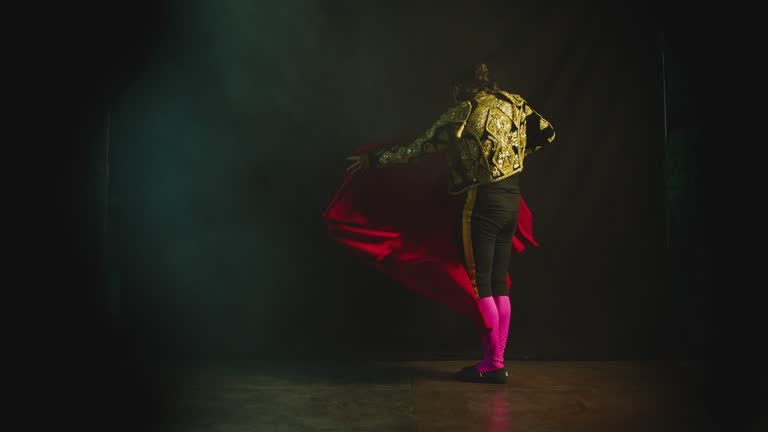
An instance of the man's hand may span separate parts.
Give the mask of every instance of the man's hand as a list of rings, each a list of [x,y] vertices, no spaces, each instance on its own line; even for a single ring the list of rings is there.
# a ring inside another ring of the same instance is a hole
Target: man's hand
[[[345,159],[353,161],[351,165],[347,169],[348,174],[352,175],[358,172],[367,170],[369,167],[369,160],[367,154],[363,154],[361,155],[350,156]]]

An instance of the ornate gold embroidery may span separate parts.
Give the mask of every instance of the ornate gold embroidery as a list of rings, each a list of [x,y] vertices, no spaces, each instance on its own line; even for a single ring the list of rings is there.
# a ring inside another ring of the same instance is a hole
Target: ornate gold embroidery
[[[470,134],[478,139],[482,139],[487,122],[488,112],[487,106],[482,105],[478,105],[473,111],[468,120],[464,132],[465,135]]]
[[[446,126],[454,125],[450,130],[457,138],[450,147],[450,193],[459,194],[477,185],[497,181],[521,172],[524,167],[524,157],[539,149],[542,143],[537,142],[528,149],[527,134],[527,125],[530,120],[537,120],[539,130],[547,130],[544,134],[536,133],[537,139],[544,136],[548,142],[552,142],[555,136],[553,126],[527,105],[521,96],[501,91],[502,96],[481,92],[471,102],[467,101],[453,107],[441,115],[439,119],[417,139],[407,145],[390,148],[373,154],[374,165],[385,166],[405,164],[426,154],[443,150],[449,141]]]
[[[437,122],[418,138],[409,144],[402,146],[398,146],[386,149],[373,155],[376,159],[376,165],[380,166],[399,165],[407,164],[413,159],[417,159],[428,153],[432,153],[440,150],[440,146],[432,143],[436,133],[443,128],[451,124],[456,124],[460,129],[464,126],[471,111],[471,103],[467,101],[453,107],[441,115]]]
[[[500,142],[506,142],[507,136],[511,130],[512,126],[512,120],[499,109],[494,107],[488,110],[488,118],[486,126],[486,130]]]
[[[500,91],[501,95],[502,94],[510,100],[514,105],[518,106],[522,106],[525,102],[521,96],[504,91]]]

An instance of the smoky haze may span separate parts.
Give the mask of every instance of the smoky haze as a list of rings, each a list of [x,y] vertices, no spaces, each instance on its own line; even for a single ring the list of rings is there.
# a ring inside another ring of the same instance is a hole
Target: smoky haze
[[[162,351],[190,358],[215,356],[225,358],[370,356],[469,355],[478,351],[472,327],[443,307],[424,301],[361,263],[329,239],[320,216],[343,179],[347,155],[356,147],[371,141],[413,139],[449,105],[449,82],[472,61],[487,60],[502,87],[521,95],[556,126],[555,145],[531,158],[523,180],[523,195],[534,213],[534,230],[543,247],[518,257],[512,265],[512,320],[508,356],[522,358],[652,357],[669,354],[698,316],[692,306],[677,318],[688,290],[681,269],[672,289],[665,266],[664,120],[657,31],[647,25],[653,14],[647,9],[550,8],[495,2],[413,4],[291,1],[269,3],[228,0],[171,4],[166,12],[169,24],[132,80],[110,102],[109,146],[110,150],[108,264],[112,305]]]

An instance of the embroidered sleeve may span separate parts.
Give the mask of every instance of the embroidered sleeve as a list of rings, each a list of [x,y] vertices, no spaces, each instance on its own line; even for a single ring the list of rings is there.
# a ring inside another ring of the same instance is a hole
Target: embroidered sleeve
[[[526,104],[525,106],[526,120],[526,132],[527,138],[525,155],[527,155],[539,150],[545,145],[554,141],[556,133],[552,124],[541,116],[541,115]]]
[[[446,111],[425,133],[410,143],[403,145],[395,146],[372,152],[369,160],[371,167],[385,167],[403,165],[416,162],[426,155],[446,150],[451,139],[460,137],[467,120],[471,111],[471,103],[463,102]]]

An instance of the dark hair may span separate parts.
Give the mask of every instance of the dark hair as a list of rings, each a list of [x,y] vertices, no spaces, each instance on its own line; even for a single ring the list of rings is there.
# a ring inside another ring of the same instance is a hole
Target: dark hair
[[[472,99],[478,92],[483,91],[495,92],[499,90],[497,83],[489,78],[489,70],[486,63],[476,63],[470,68],[464,71],[460,76],[458,80],[454,81],[453,85],[455,98],[460,101]]]

